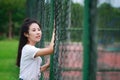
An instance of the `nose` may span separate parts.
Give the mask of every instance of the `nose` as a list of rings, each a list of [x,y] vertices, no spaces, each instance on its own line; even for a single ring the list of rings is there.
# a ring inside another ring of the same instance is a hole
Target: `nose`
[[[41,30],[40,32],[38,29],[37,34],[41,34]]]

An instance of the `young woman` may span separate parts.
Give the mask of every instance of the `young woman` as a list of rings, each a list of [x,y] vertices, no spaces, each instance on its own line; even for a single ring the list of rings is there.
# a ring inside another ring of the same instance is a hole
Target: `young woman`
[[[41,67],[42,60],[40,56],[48,55],[52,53],[53,53],[54,39],[54,31],[53,33],[50,45],[46,48],[39,48],[35,47],[36,43],[40,41],[42,36],[41,27],[40,25],[36,20],[32,19],[25,19],[25,20],[21,28],[21,31],[19,44],[18,49],[17,62],[17,66],[20,67],[20,72],[19,76],[20,80],[39,80],[40,76],[42,71],[46,70],[49,67],[50,63],[48,59],[47,63],[42,66]]]

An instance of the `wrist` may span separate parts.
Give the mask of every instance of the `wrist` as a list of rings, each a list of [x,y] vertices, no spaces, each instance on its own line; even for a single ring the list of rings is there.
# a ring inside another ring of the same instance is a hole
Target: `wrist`
[[[47,69],[50,65],[49,63],[46,63],[46,64]]]

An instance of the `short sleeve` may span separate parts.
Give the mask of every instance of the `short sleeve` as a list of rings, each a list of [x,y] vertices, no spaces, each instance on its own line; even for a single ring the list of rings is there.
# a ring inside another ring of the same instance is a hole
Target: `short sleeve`
[[[26,45],[28,46],[24,47],[23,52],[26,58],[34,58],[35,54],[38,52],[39,48],[34,47],[36,46]]]
[[[30,51],[29,54],[30,52],[30,57],[33,58],[34,58],[35,54],[38,52],[39,48],[37,48],[33,46],[32,46]]]

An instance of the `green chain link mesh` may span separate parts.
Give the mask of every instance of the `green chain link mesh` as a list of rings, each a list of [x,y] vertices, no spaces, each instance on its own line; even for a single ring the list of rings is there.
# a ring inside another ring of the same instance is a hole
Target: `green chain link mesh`
[[[38,45],[39,47],[43,47],[47,46],[50,41],[53,29],[53,22],[55,19],[55,28],[56,32],[55,41],[55,47],[54,45],[55,50],[53,55],[51,55],[51,64],[50,69],[49,69],[42,75],[41,80],[82,80],[82,70],[83,54],[82,56],[83,50],[82,43],[80,42],[81,40],[82,30],[84,29],[77,27],[78,28],[73,28],[71,25],[71,0],[27,0],[27,11],[28,17],[31,17],[36,19],[40,21],[41,25],[42,25],[43,37],[41,41]],[[120,78],[120,62],[119,64],[120,56],[120,36],[119,38],[120,30],[119,22],[120,20],[120,15],[119,8],[112,7],[109,3],[112,4],[113,1],[114,3],[114,0],[105,0],[108,2],[107,3],[97,7],[98,11],[97,20],[98,18],[96,25],[97,23],[97,33],[96,33],[98,38],[97,49],[98,56],[97,61],[97,66],[93,66],[98,68],[96,76],[98,78],[95,80],[119,80]],[[45,57],[43,57],[44,63],[48,57],[49,59],[49,56]],[[75,42],[74,40],[74,36],[78,36],[77,40]],[[90,65],[95,64],[91,61]],[[74,35],[76,33],[79,35]],[[93,11],[91,8],[91,12]],[[94,5],[94,0],[93,3]]]
[[[96,26],[98,26],[98,58],[97,63],[98,65],[97,80],[116,80],[120,79],[120,61],[119,63],[120,59],[120,36],[119,38],[120,31],[120,27],[119,23],[120,19],[120,11],[119,7],[115,7],[112,5],[116,3],[115,0],[105,0],[106,3],[101,4],[98,8],[98,20],[97,24],[100,24]]]
[[[46,71],[45,71],[40,80],[75,80],[79,80],[81,77],[81,64],[79,62],[81,61],[82,63],[82,58],[79,57],[82,57],[78,54],[80,54],[79,49],[80,43],[78,42],[75,43],[71,42],[70,38],[70,34],[68,34],[72,32],[72,29],[70,29],[71,21],[71,0],[36,0],[27,0],[27,11],[28,17],[31,17],[36,19],[40,21],[42,28],[42,33],[43,33],[41,42],[36,46],[43,47],[47,46],[50,41],[52,33],[53,27],[51,27],[53,19],[52,19],[54,16],[55,24],[55,30],[56,34],[55,39],[55,44],[54,49],[55,47],[54,53],[55,54],[51,55],[51,61],[50,72],[49,69]],[[43,61],[45,62],[46,61],[46,57],[43,57]],[[77,55],[77,59],[75,59],[76,57]],[[47,59],[49,57],[48,55]],[[72,62],[75,61],[77,62]],[[75,76],[72,75],[74,74]],[[73,59],[72,57],[73,55]],[[79,48],[76,48],[77,47]],[[76,61],[77,60],[79,61]]]

